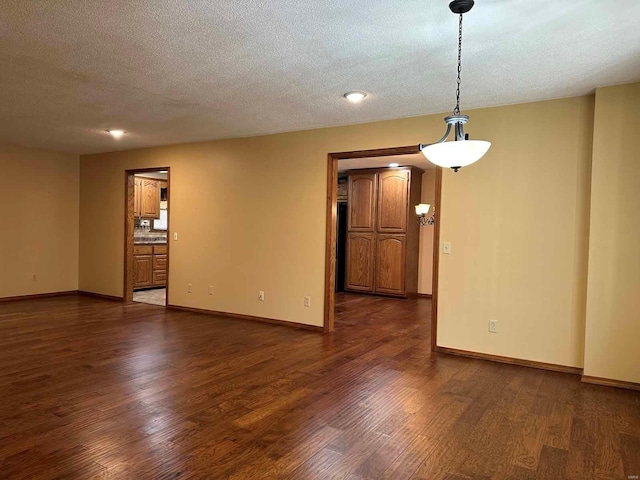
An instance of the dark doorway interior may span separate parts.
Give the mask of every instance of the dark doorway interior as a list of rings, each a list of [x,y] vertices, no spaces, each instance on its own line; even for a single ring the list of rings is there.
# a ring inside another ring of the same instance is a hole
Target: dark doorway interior
[[[346,249],[347,223],[347,202],[340,202],[337,206],[337,232],[336,239],[337,243],[336,248],[336,279],[335,292],[345,292],[345,287]]]

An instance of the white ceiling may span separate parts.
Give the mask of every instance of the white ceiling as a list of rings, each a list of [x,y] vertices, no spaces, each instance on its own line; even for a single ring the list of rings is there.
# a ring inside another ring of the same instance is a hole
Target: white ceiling
[[[416,154],[399,155],[382,157],[370,157],[351,159],[343,159],[338,161],[338,169],[340,173],[348,170],[368,168],[377,168],[388,167],[390,163],[397,163],[401,166],[415,166],[423,170],[435,169],[435,165],[427,160],[421,152]]]
[[[78,153],[87,153],[202,140],[226,138],[355,123],[451,111],[454,101],[457,18],[447,10],[448,0],[433,2],[421,0],[283,0],[266,2],[255,0],[2,0],[0,10],[0,141]],[[467,109],[592,93],[596,86],[640,81],[640,3],[636,0],[479,0],[464,20],[462,108]],[[367,91],[370,95],[361,105],[352,105],[341,97],[344,92],[355,89]],[[130,133],[116,141],[103,132],[109,128],[121,128]]]

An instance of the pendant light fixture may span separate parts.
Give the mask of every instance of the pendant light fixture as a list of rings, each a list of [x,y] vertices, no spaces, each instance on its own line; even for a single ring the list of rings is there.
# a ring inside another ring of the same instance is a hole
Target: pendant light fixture
[[[477,161],[486,153],[491,145],[489,141],[477,140],[469,140],[469,135],[464,133],[464,125],[469,121],[469,116],[460,114],[461,55],[462,51],[462,28],[463,14],[469,12],[474,5],[474,0],[454,0],[449,5],[450,10],[459,17],[458,55],[457,74],[456,104],[452,115],[445,117],[444,121],[447,125],[446,131],[442,138],[435,143],[426,145],[420,144],[419,147],[425,157],[431,162],[438,166],[453,169],[455,173],[461,168]],[[452,129],[454,130],[454,141],[446,141]]]

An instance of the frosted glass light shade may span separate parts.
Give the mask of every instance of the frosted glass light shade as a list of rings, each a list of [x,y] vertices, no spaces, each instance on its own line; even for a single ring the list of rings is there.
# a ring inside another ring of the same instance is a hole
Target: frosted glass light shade
[[[420,216],[425,215],[429,212],[430,206],[429,204],[417,204],[419,205],[415,205],[415,207],[416,215]]]
[[[475,162],[485,155],[491,145],[489,141],[475,140],[460,140],[433,144],[423,147],[422,150],[423,155],[431,162],[438,166],[446,168],[465,167]]]

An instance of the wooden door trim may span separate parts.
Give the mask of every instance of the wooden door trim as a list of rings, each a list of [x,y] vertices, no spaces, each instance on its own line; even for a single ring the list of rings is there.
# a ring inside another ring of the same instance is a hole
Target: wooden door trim
[[[335,327],[335,307],[336,243],[337,195],[338,169],[338,161],[344,159],[393,156],[420,153],[419,145],[401,147],[343,152],[329,153],[327,161],[327,187],[326,210],[325,277],[324,308],[324,333],[334,332]],[[440,194],[442,169],[438,166],[436,176],[436,211],[440,213]],[[431,330],[433,347],[437,333],[437,319],[436,312],[432,309],[432,321]],[[437,257],[437,246],[439,242],[439,217],[434,232],[434,260]],[[432,302],[437,305],[437,283],[433,284]],[[433,274],[436,280],[438,272],[438,264],[434,261]]]
[[[170,167],[166,166],[158,167],[125,170],[125,188],[124,215],[125,219],[124,244],[124,271],[123,302],[128,303],[133,302],[134,268],[134,245],[133,241],[134,235],[134,200],[135,174],[157,172],[163,170],[167,170],[167,209],[169,212],[167,220],[167,241],[166,245],[167,251],[167,259],[170,259],[170,247],[171,241],[170,237],[171,205],[171,184],[170,180],[171,172]],[[169,277],[170,261],[167,261],[166,272],[167,277],[165,286],[166,290],[165,308],[169,301]]]
[[[438,296],[439,261],[440,239],[442,216],[441,202],[442,192],[442,181],[443,171],[442,167],[437,167],[435,177],[435,191],[434,206],[436,214],[436,220],[434,226],[433,251],[432,274],[432,293],[431,316],[431,350],[435,352],[438,348],[437,341],[437,322]]]

